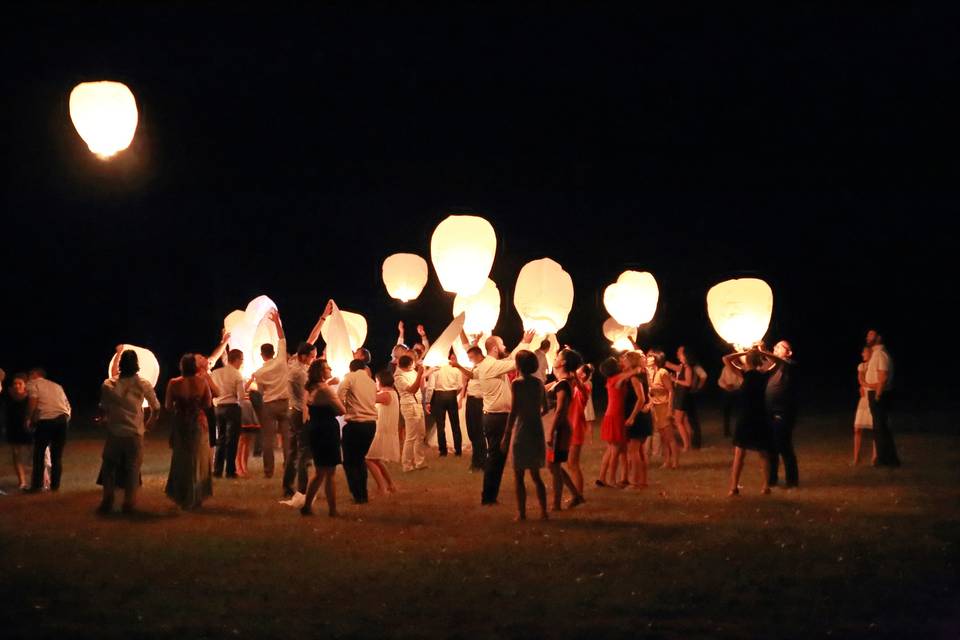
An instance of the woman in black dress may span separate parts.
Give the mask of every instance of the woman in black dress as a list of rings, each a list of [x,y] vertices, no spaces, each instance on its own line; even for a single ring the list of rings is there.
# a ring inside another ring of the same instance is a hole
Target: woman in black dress
[[[554,373],[561,377],[552,390],[556,395],[556,407],[553,421],[547,434],[547,459],[553,479],[553,511],[560,511],[564,484],[568,487],[573,495],[568,504],[569,509],[585,503],[584,497],[562,465],[568,459],[573,431],[573,426],[570,416],[571,410],[576,410],[573,400],[573,389],[571,378],[575,377],[577,368],[582,365],[582,358],[575,352],[565,348],[557,356],[554,366]]]
[[[526,492],[524,482],[524,470],[528,471],[535,486],[541,513],[541,519],[547,519],[546,496],[545,486],[540,476],[540,469],[545,465],[545,439],[541,415],[541,411],[545,404],[545,393],[543,383],[535,375],[540,365],[535,354],[527,350],[522,350],[517,353],[515,360],[521,376],[512,382],[512,404],[505,432],[501,444],[501,450],[506,456],[513,438],[513,460],[518,508],[517,520],[525,520]]]
[[[723,357],[724,365],[732,367],[742,372],[743,380],[740,396],[740,410],[733,437],[734,453],[729,496],[739,495],[739,482],[744,462],[744,455],[747,450],[757,451],[762,459],[762,477],[761,494],[770,494],[768,482],[772,436],[765,409],[765,395],[769,366],[768,357],[758,349],[754,348],[748,351],[731,354]]]
[[[635,374],[630,379],[624,402],[625,425],[627,440],[627,470],[623,486],[635,490],[647,487],[647,461],[644,446],[646,439],[652,435],[652,420],[650,414],[649,396],[645,374]],[[641,351],[633,351],[626,354],[627,362],[631,369],[638,370],[644,366],[646,358]]]
[[[308,369],[307,380],[304,388],[303,407],[305,428],[316,471],[308,486],[301,514],[305,516],[313,515],[312,504],[323,483],[328,506],[328,515],[332,517],[337,516],[334,479],[337,465],[342,463],[340,426],[337,417],[345,413],[345,408],[331,387],[323,381],[330,378],[331,371],[325,360],[315,360]]]
[[[27,374],[16,374],[0,400],[0,419],[5,425],[6,439],[11,448],[13,463],[17,476],[20,490],[28,489],[29,485],[25,461],[30,458],[32,439],[32,435],[25,425],[28,412],[27,381]]]

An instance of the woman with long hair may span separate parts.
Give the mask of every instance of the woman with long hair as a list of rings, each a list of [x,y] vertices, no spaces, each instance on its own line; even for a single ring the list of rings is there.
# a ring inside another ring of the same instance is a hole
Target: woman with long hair
[[[517,353],[515,360],[520,374],[512,383],[512,404],[505,431],[501,443],[501,449],[504,455],[510,450],[512,436],[512,450],[518,511],[517,520],[526,520],[526,490],[524,482],[524,472],[528,471],[535,487],[542,519],[547,519],[546,490],[539,473],[545,462],[545,446],[541,410],[544,404],[545,393],[542,381],[536,375],[539,368],[539,362],[537,356],[529,350],[522,350]]]
[[[185,510],[199,508],[205,498],[212,496],[212,473],[206,410],[213,405],[208,371],[198,369],[196,355],[188,352],[180,360],[181,376],[171,379],[167,386],[165,397],[165,409],[173,413],[174,419],[170,440],[172,451],[171,463],[165,492],[173,501]]]
[[[331,379],[331,370],[326,361],[317,359],[309,366],[303,394],[303,416],[310,448],[314,463],[315,471],[308,485],[304,504],[300,511],[303,516],[313,515],[312,504],[323,483],[328,507],[328,516],[333,517],[338,515],[336,508],[335,481],[336,466],[342,463],[340,425],[336,417],[345,414],[345,408],[332,387],[324,381]]]
[[[679,433],[683,446],[682,450],[685,452],[690,450],[692,435],[692,428],[689,420],[688,411],[689,395],[692,391],[695,381],[693,368],[687,360],[685,347],[681,345],[677,350],[676,354],[679,364],[666,362],[665,367],[673,371],[675,375],[671,405],[675,425]]]
[[[14,469],[17,476],[19,490],[24,491],[29,490],[29,477],[26,470],[27,462],[31,456],[32,434],[26,427],[26,421],[29,414],[29,404],[27,388],[28,378],[26,374],[20,373],[14,375],[11,382],[0,398],[0,421],[5,423],[6,440],[10,447]]]
[[[660,440],[663,464],[661,468],[677,468],[679,459],[678,447],[675,438],[674,422],[669,403],[673,386],[669,373],[664,366],[666,361],[664,352],[655,348],[647,351],[647,370],[650,410],[653,428],[658,435]]]
[[[619,463],[622,459],[624,463],[624,477],[626,477],[626,435],[624,421],[624,404],[627,388],[626,384],[633,372],[624,370],[625,361],[610,356],[600,364],[599,368],[606,381],[607,405],[601,424],[601,438],[607,445],[602,456],[598,478],[595,483],[597,487],[613,487],[618,485],[617,474]]]
[[[377,485],[380,494],[393,493],[397,490],[385,464],[387,461],[399,463],[401,455],[398,433],[399,419],[399,396],[394,386],[394,375],[389,369],[385,369],[376,374],[378,389],[376,398],[378,415],[375,436],[366,455],[366,464]]]
[[[559,379],[554,388],[557,403],[552,423],[547,436],[547,457],[553,479],[553,511],[560,511],[563,487],[567,484],[573,496],[568,505],[571,509],[585,502],[582,492],[572,477],[573,473],[579,474],[582,485],[582,474],[579,467],[579,453],[583,442],[582,411],[582,404],[578,407],[573,398],[573,384],[570,379],[575,377],[574,372],[582,363],[582,359],[577,352],[565,349],[558,354],[554,364],[554,374]],[[579,409],[581,426],[577,427],[575,420]],[[572,473],[568,473],[561,465],[566,462]],[[579,435],[579,445],[573,444],[577,435]],[[571,455],[576,445],[576,459]],[[576,428],[580,430],[579,434],[575,433]]]
[[[629,379],[629,384],[625,385],[627,392],[623,408],[625,414],[627,471],[623,486],[633,489],[640,489],[647,486],[647,460],[643,445],[652,433],[652,426],[646,386],[646,377],[644,373],[645,356],[642,352],[634,351],[625,354],[628,370],[632,373]]]

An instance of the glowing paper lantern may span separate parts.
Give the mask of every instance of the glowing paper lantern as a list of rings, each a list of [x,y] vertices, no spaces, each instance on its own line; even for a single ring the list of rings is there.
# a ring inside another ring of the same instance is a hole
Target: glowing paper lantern
[[[70,93],[69,104],[70,116],[77,131],[93,153],[102,159],[106,159],[127,148],[131,143],[135,133],[138,121],[138,112],[135,99],[129,88],[123,83],[108,81],[80,83]]]
[[[632,350],[633,346],[631,339],[636,340],[637,334],[637,330],[636,326],[626,326],[622,325],[613,318],[608,318],[604,323],[602,328],[605,337],[612,343],[612,347],[618,351]]]
[[[261,344],[271,343],[276,351],[279,344],[279,336],[272,321],[266,317],[269,313],[277,308],[275,303],[267,296],[261,295],[251,301],[247,306],[246,310],[236,310],[230,313],[224,320],[224,329],[231,334],[229,345],[230,349],[239,349],[243,354],[244,358],[241,373],[244,378],[249,378],[263,363],[260,353]]]
[[[454,339],[452,346],[453,350],[457,358],[459,364],[468,370],[472,370],[474,364],[470,359],[466,349],[460,339]]]
[[[326,346],[326,358],[334,376],[341,378],[349,372],[349,365],[353,358],[353,349],[351,345],[348,326],[344,315],[334,303],[332,307],[332,311],[322,329]]]
[[[709,290],[707,296],[707,305],[708,315],[717,333],[726,341],[739,348],[747,348],[762,339],[768,329],[773,307],[773,293],[768,284],[762,280],[754,278],[728,280],[716,285]]]
[[[426,261],[418,255],[406,253],[399,253],[389,256],[382,264],[382,278],[389,295],[394,298],[405,302],[415,299],[419,296],[428,280],[428,267]]]
[[[525,330],[533,330],[541,336],[556,333],[565,325],[573,303],[574,291],[571,277],[559,264],[547,257],[527,263],[521,270],[516,283],[514,295],[514,304],[522,320]]]
[[[160,370],[159,363],[156,357],[150,350],[133,345],[123,344],[123,351],[132,350],[136,353],[140,370],[137,375],[149,382],[151,386],[156,387],[159,377]],[[111,366],[113,358],[107,364],[108,373],[106,377],[111,377]],[[145,399],[142,405],[147,408],[148,404]]]
[[[649,322],[653,317],[656,311],[659,295],[659,291],[655,278],[648,272],[640,272],[629,270],[622,273],[616,282],[605,289],[603,299],[605,308],[614,320],[622,325],[635,327]]]
[[[547,360],[547,373],[552,373],[553,369],[553,364],[560,350],[559,342],[555,334],[551,334],[546,338],[550,343],[550,347],[545,355]],[[534,344],[539,344],[539,340],[535,340]]]
[[[434,231],[431,240],[431,258],[441,284],[445,291],[466,295],[473,295],[482,289],[487,279],[494,260],[497,243],[494,230],[488,221],[480,217],[465,215],[451,215],[441,222]]]
[[[454,298],[453,307],[453,317],[465,313],[464,330],[468,335],[473,335],[493,332],[499,318],[501,299],[500,293],[495,283],[489,277],[481,290],[472,295],[465,295],[459,294]]]
[[[464,325],[465,314],[460,313],[431,345],[423,359],[423,364],[427,366],[436,367],[448,363],[448,355],[455,342],[460,342],[460,333]]]
[[[345,324],[351,351],[358,349],[364,344],[368,329],[366,319],[361,315],[353,312],[338,310]],[[320,330],[325,342],[329,342],[328,336],[330,323],[328,321]]]

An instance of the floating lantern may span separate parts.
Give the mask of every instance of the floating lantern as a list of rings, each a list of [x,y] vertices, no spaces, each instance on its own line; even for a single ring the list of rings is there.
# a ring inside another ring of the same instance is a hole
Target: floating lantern
[[[494,229],[488,221],[481,217],[465,215],[451,215],[442,221],[434,230],[431,240],[431,258],[442,287],[446,291],[464,295],[473,295],[483,288],[492,267],[497,245]]]
[[[426,261],[418,255],[406,253],[398,253],[390,256],[384,260],[382,267],[382,278],[389,295],[394,298],[406,302],[416,299],[422,291],[428,280],[428,267]]]
[[[716,285],[709,290],[707,296],[707,311],[714,328],[721,338],[738,348],[747,348],[763,338],[769,326],[773,305],[773,292],[764,280],[753,278],[729,280]]]
[[[431,345],[423,359],[424,366],[438,367],[448,363],[448,359],[449,353],[455,342],[460,342],[460,334],[463,329],[465,316],[465,313],[459,313],[435,341]]]
[[[453,317],[465,313],[464,331],[469,335],[492,333],[497,323],[500,313],[501,295],[496,285],[489,277],[481,290],[472,295],[465,295],[459,294],[454,298],[453,307]]]
[[[339,310],[339,313],[342,317],[346,327],[351,351],[355,351],[363,346],[367,333],[367,323],[364,317],[357,313],[347,311]],[[326,322],[321,329],[321,334],[325,342],[329,343],[329,339],[328,335],[330,322]]]
[[[640,272],[629,270],[622,273],[616,281],[605,289],[603,299],[605,308],[614,320],[624,326],[635,327],[649,322],[653,317],[656,311],[659,295],[658,285],[654,277],[648,272]]]
[[[160,370],[159,363],[155,355],[150,350],[130,344],[123,344],[122,351],[133,350],[136,354],[138,359],[139,369],[138,376],[149,382],[151,386],[156,387],[159,377]],[[114,363],[112,357],[108,364],[108,377],[112,376],[111,365]],[[146,398],[143,402],[144,407],[149,406]]]
[[[93,153],[103,160],[129,147],[135,134],[138,121],[138,112],[135,99],[129,88],[123,83],[108,81],[82,83],[73,88],[69,100],[69,108],[71,119],[77,131]]]
[[[241,372],[244,378],[249,378],[261,365],[260,347],[266,343],[272,344],[276,351],[279,344],[279,336],[272,320],[267,317],[270,312],[277,309],[276,304],[267,296],[261,295],[251,301],[245,310],[236,310],[230,313],[224,320],[224,329],[231,334],[229,344],[230,349],[238,349],[242,352],[244,357]]]
[[[622,325],[613,318],[608,318],[603,324],[602,328],[604,335],[612,344],[613,349],[621,352],[634,349],[632,340],[636,340],[637,334],[637,330],[636,326],[626,326]]]
[[[341,378],[349,372],[349,366],[353,358],[354,347],[352,348],[348,325],[344,315],[334,303],[330,314],[322,329],[324,340],[326,344],[326,359],[334,376]]]
[[[514,295],[514,304],[522,320],[525,330],[533,330],[539,335],[555,334],[565,325],[573,303],[574,291],[571,277],[559,264],[547,257],[527,263],[521,270],[516,283]]]

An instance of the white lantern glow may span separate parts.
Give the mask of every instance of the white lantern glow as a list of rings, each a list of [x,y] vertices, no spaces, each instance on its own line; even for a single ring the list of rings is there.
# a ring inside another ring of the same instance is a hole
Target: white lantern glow
[[[351,345],[348,326],[344,315],[334,303],[332,307],[332,311],[322,329],[326,346],[326,359],[334,376],[341,378],[349,372],[349,366],[353,358],[353,349]]]
[[[246,310],[236,310],[230,313],[224,320],[224,329],[231,334],[229,345],[229,349],[238,349],[242,352],[244,357],[241,372],[244,378],[249,378],[263,363],[260,353],[261,344],[271,343],[276,351],[279,344],[279,336],[273,322],[266,317],[271,311],[277,308],[275,303],[267,296],[261,295],[251,301],[247,306]]]
[[[634,326],[626,326],[622,325],[613,318],[608,318],[603,324],[602,329],[605,337],[612,343],[612,347],[618,351],[632,350],[633,346],[631,339],[636,341],[637,333],[637,328]]]
[[[465,313],[464,331],[469,335],[492,333],[497,323],[500,312],[501,297],[499,290],[494,282],[489,277],[480,291],[472,295],[457,294],[453,303],[453,317]]]
[[[571,277],[558,263],[548,258],[544,258],[527,263],[519,273],[514,292],[514,304],[522,320],[525,330],[534,330],[539,336],[558,332],[565,325],[573,303],[574,291]]]
[[[603,299],[605,307],[615,321],[625,326],[634,327],[647,323],[652,319],[656,311],[659,295],[658,285],[654,277],[648,272],[640,272],[629,270],[622,273],[616,282],[610,285],[605,289]]]
[[[431,258],[442,287],[446,291],[466,295],[473,295],[482,289],[487,279],[494,260],[497,243],[494,229],[488,221],[481,217],[466,215],[451,215],[442,221],[433,232],[431,240]]]
[[[460,341],[460,334],[463,328],[465,316],[462,312],[461,314],[457,315],[444,331],[431,345],[423,359],[423,364],[426,366],[436,367],[447,364],[449,353],[455,342]]]
[[[160,370],[159,363],[156,357],[150,350],[130,344],[123,344],[123,351],[132,350],[136,353],[140,370],[139,369],[138,376],[149,382],[151,386],[156,387],[159,377]],[[113,360],[112,358],[107,364],[107,377],[111,377],[111,367]],[[147,408],[148,404],[145,399],[142,405]]]
[[[367,323],[364,317],[357,313],[347,311],[339,310],[339,313],[342,317],[346,327],[351,351],[358,349],[363,346],[367,333],[368,328]],[[325,342],[329,342],[328,334],[331,329],[327,327],[331,324],[327,321],[321,329],[321,334]]]
[[[762,339],[768,329],[773,307],[773,292],[764,280],[753,278],[744,278],[725,281],[712,287],[707,293],[707,305],[708,315],[717,333],[726,341],[738,348],[747,348]]]
[[[135,98],[129,88],[123,83],[108,81],[82,83],[73,88],[69,100],[69,107],[71,119],[81,138],[85,141],[92,152],[102,159],[106,159],[129,147],[134,136],[138,122],[138,112]]]
[[[406,253],[398,253],[390,256],[384,260],[382,267],[382,278],[389,295],[394,298],[405,302],[416,299],[422,291],[428,280],[428,267],[426,261],[418,255]]]

